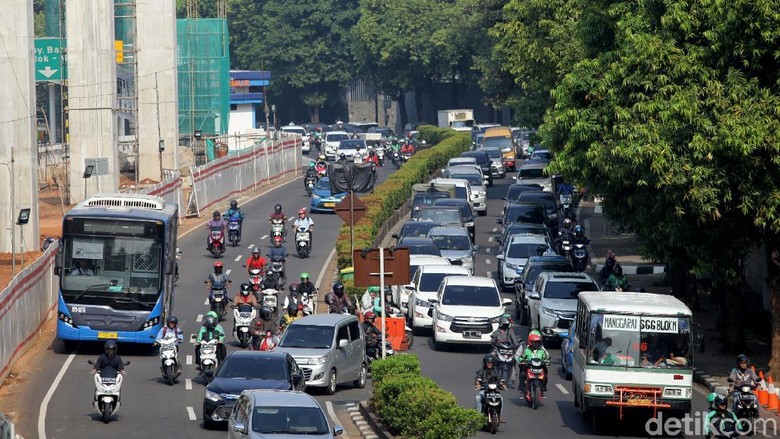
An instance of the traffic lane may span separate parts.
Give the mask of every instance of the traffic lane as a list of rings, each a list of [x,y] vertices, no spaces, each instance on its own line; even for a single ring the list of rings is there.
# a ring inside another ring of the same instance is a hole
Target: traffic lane
[[[197,331],[203,315],[208,311],[207,294],[203,281],[212,270],[214,259],[205,254],[205,232],[201,235],[197,230],[178,241],[184,258],[180,261],[180,280],[177,285],[177,292],[174,312],[179,318],[186,337]],[[302,182],[298,179],[241,206],[246,218],[242,234],[242,243],[237,247],[228,247],[224,256],[220,259],[235,280],[230,291],[235,292],[239,284],[244,281],[243,261],[249,256],[251,246],[256,245],[265,249],[271,245],[267,242],[268,227],[267,218],[276,203],[291,206],[297,211],[296,205],[306,206],[309,200],[301,186],[298,190],[294,187]],[[184,366],[179,384],[170,390],[177,393],[177,399],[185,402],[180,408],[181,420],[177,422],[169,421],[164,417],[155,422],[129,426],[127,431],[121,427],[115,427],[119,434],[139,434],[148,429],[148,433],[160,433],[162,423],[174,433],[185,425],[201,418],[204,385],[194,369],[194,348],[185,342],[180,351],[180,359]],[[127,370],[135,375],[149,376],[153,386],[123,386],[123,406],[118,415],[139,419],[135,414],[144,414],[143,418],[149,418],[152,413],[164,413],[174,408],[164,400],[138,404],[133,408],[127,408],[128,400],[142,399],[163,385],[159,376],[159,359],[155,353],[145,353],[143,349],[122,346],[125,360],[132,359],[133,363]],[[313,215],[315,222],[315,234],[311,256],[305,260],[293,255],[287,263],[288,278],[295,279],[302,271],[307,271],[316,279],[334,247],[342,221],[333,214]],[[91,376],[85,378],[80,376],[71,368],[50,402],[47,420],[47,431],[54,426],[68,428],[73,421],[72,414],[68,409],[68,395],[84,393],[78,389],[94,388]],[[92,346],[93,352],[77,355],[74,364],[96,357],[101,350]],[[228,319],[222,324],[227,333],[228,351],[232,350],[232,320]],[[386,167],[379,170],[379,182],[383,181],[392,171]],[[285,245],[289,251],[295,246],[291,239]],[[294,212],[289,208],[284,209],[289,216]],[[300,193],[300,203],[296,198],[295,192]],[[366,395],[356,391],[356,395]],[[135,409],[142,411],[134,414]]]

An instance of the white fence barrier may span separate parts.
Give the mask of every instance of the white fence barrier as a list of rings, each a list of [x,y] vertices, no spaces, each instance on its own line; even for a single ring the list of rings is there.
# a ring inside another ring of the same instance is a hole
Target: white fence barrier
[[[301,166],[301,148],[302,144],[300,136],[286,136],[278,140],[261,144],[249,149],[215,160],[204,165],[192,167],[193,189],[193,194],[198,212],[208,209],[212,206],[246,190],[255,188],[265,182],[271,181],[290,173],[298,172]]]
[[[0,439],[16,439],[15,428],[14,424],[11,420],[1,413],[0,414]]]
[[[171,177],[161,182],[143,189],[138,192],[142,194],[157,196],[162,198],[169,203],[176,203],[179,207],[179,220],[183,219],[185,214],[185,206],[182,206],[181,200],[182,188],[182,182],[179,171],[175,171]]]
[[[41,327],[46,320],[50,312],[55,309],[57,294],[57,283],[54,279],[53,271],[54,259],[57,252],[58,243],[54,242],[47,249],[41,257],[31,265],[20,272],[0,294],[0,362],[0,382],[7,375],[12,364],[27,348],[39,333]]]

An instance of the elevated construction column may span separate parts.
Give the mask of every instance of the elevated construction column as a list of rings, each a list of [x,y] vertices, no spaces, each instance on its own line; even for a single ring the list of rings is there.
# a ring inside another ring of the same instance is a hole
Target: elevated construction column
[[[175,0],[136,0],[138,75],[138,113],[139,157],[138,171],[141,181],[148,179],[161,182],[161,169],[178,169],[178,157],[176,153],[178,144],[178,99],[176,9]],[[164,151],[160,154],[160,140],[164,140]]]
[[[0,10],[0,40],[5,42],[0,48],[0,154],[0,252],[37,251],[40,246],[39,240],[37,178],[36,107],[35,95],[33,7],[29,0],[3,0],[3,6]],[[21,239],[22,232],[16,224],[20,209],[31,209],[29,222],[23,226],[24,243]]]
[[[67,58],[68,69],[70,173],[71,202],[78,202],[97,193],[113,192],[118,189],[119,177],[117,135],[115,112],[117,96],[116,58],[114,44],[114,0],[66,0]],[[94,172],[90,178],[83,178],[87,165],[94,165]]]

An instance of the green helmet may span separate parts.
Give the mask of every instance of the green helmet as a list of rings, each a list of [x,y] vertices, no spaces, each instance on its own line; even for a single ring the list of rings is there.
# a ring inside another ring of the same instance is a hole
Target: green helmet
[[[302,274],[301,272],[300,279],[303,280],[308,280],[310,277],[309,273],[305,272],[303,272]]]
[[[378,286],[369,286],[367,290],[370,294],[372,292],[379,293],[380,291],[380,287]]]
[[[710,393],[707,397],[707,402],[710,404],[712,404],[715,400],[717,396],[717,393],[713,392],[714,393]]]
[[[216,319],[218,318],[218,317],[217,313],[213,311],[209,311],[205,316],[206,317],[212,317]]]
[[[309,167],[315,167],[316,163],[314,161],[310,161],[309,163]]]

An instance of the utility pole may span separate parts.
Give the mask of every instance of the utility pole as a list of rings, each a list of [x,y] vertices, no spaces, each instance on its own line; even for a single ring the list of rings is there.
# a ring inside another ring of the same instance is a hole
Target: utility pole
[[[163,161],[164,141],[161,135],[160,109],[158,75],[158,72],[155,72],[155,81],[156,103],[156,108],[157,124],[159,147],[159,158],[160,182],[164,181],[163,168]]]

